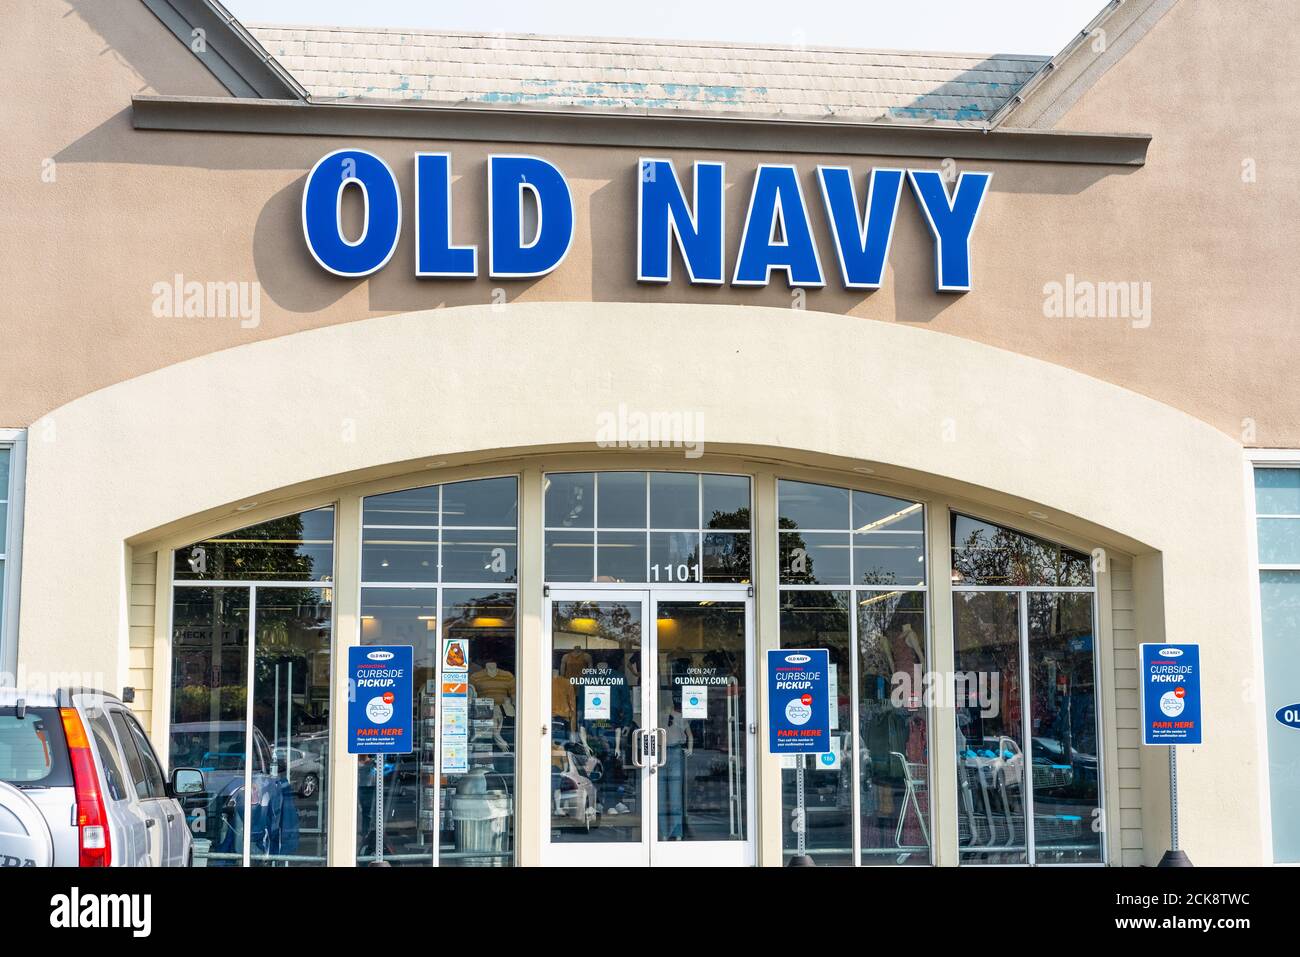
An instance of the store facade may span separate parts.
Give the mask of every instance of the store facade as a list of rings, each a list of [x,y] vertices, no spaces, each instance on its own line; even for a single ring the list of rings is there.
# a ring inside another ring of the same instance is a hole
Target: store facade
[[[1285,368],[1285,288],[1240,280],[1276,264],[1241,261],[1243,239],[1285,214],[1283,185],[1242,181],[1240,149],[1147,102],[1166,74],[1216,43],[1259,43],[1260,26],[1227,29],[1202,6],[1128,0],[1063,53],[974,121],[858,122],[587,108],[448,107],[302,96],[293,32],[210,22],[207,4],[123,3],[120,23],[77,3],[70,18],[24,13],[29,33],[58,38],[56,63],[26,62],[56,101],[63,74],[95,87],[66,117],[33,116],[16,141],[53,164],[45,181],[10,185],[36,236],[14,281],[14,335],[27,342],[31,369],[3,392],[22,476],[4,558],[16,623],[5,636],[21,675],[84,673],[125,689],[171,766],[203,766],[209,791],[188,810],[208,866],[351,866],[376,859],[377,782],[384,782],[384,859],[407,866],[783,865],[802,837],[819,866],[1151,865],[1168,845],[1167,755],[1138,741],[1137,643],[1199,641],[1207,671],[1205,743],[1180,755],[1182,842],[1197,864],[1294,862],[1285,809],[1296,794],[1285,714],[1294,694],[1295,457],[1300,415]],[[762,658],[772,648],[828,648],[832,662],[834,750],[808,760],[800,815],[792,761],[767,754]],[[414,753],[382,760],[345,753],[348,647],[396,644],[415,649]],[[1184,179],[1192,157],[1239,188]],[[1202,278],[1188,282],[1188,231],[1196,231]],[[68,275],[36,268],[56,244]],[[1258,142],[1249,160],[1266,169],[1275,143]],[[107,40],[118,60],[85,64]],[[202,52],[178,41],[203,28]]]

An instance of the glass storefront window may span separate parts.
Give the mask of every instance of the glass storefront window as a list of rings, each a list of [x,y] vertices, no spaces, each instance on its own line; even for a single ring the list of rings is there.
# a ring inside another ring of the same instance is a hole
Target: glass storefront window
[[[414,652],[414,753],[379,759],[358,757],[358,863],[375,859],[376,782],[384,774],[384,860],[396,866],[503,866],[513,864],[515,849],[516,710],[518,673],[516,596],[518,479],[504,476],[370,496],[363,500],[361,620],[361,644],[412,645]]]
[[[782,584],[846,584],[905,587],[925,585],[924,511],[921,504],[878,494],[785,480],[778,483],[778,522],[780,530],[780,568]]]
[[[8,563],[8,535],[10,484],[10,460],[11,452],[8,447],[0,447],[0,663],[4,663],[9,640],[4,616],[6,575]]]
[[[746,696],[746,609],[742,602],[659,601],[656,618],[656,726],[663,729],[664,763],[658,774],[657,832],[659,841],[744,841],[747,835]]]
[[[1095,678],[1092,593],[1028,593],[1029,716],[1031,733],[1030,764],[1033,790],[1035,863],[1098,863],[1102,860],[1099,786],[1098,695]]]
[[[928,864],[930,860],[929,735],[928,704],[923,691],[927,669],[925,593],[916,591],[856,592],[856,597],[861,864]]]
[[[326,507],[253,526],[176,550],[172,624],[172,707],[169,745],[170,767],[197,767],[205,772],[205,793],[185,798],[183,804],[195,843],[195,859],[210,866],[266,865],[291,866],[326,864],[333,576],[333,507]],[[258,581],[296,582],[292,586],[258,585]]]
[[[545,478],[545,580],[554,583],[748,583],[751,579],[750,479],[746,476],[669,472],[628,472],[548,473]]]
[[[415,649],[414,753],[381,760],[357,758],[357,863],[375,860],[376,783],[384,780],[384,859],[397,866],[508,866],[516,857],[518,683],[528,677],[518,642],[518,480],[511,475],[366,496],[361,501],[360,641],[364,645],[410,644]],[[321,508],[205,539],[175,551],[171,765],[204,768],[209,790],[185,802],[199,858],[210,866],[325,864],[328,845],[335,509]],[[830,650],[833,751],[803,759],[804,805],[796,807],[796,759],[780,761],[782,851],[794,854],[800,834],[818,865],[925,865],[933,862],[931,675],[925,509],[921,503],[859,490],[777,480],[779,647]],[[958,843],[961,864],[1104,863],[1093,569],[1089,554],[954,513],[952,557]],[[687,589],[656,597],[655,659],[641,658],[645,636],[582,610],[605,607],[596,588],[593,600],[555,605],[552,692],[552,843],[586,842],[592,823],[572,810],[588,780],[605,835],[639,826],[637,841],[747,841],[746,779],[743,690],[707,699],[718,713],[683,719],[682,690],[690,674],[744,675],[747,657],[744,603],[714,608]],[[643,587],[752,581],[751,480],[745,476],[677,472],[613,471],[545,475],[543,550],[547,583],[630,583]],[[658,678],[625,716],[585,719],[568,678],[585,657],[588,669],[605,664],[635,689],[645,660]],[[643,710],[666,732],[663,774],[633,793],[625,740],[644,723]],[[1260,493],[1279,508],[1260,520],[1300,523],[1300,492],[1278,479]],[[1285,617],[1289,593],[1265,576],[1265,629]],[[651,804],[644,820],[623,811]]]
[[[515,592],[448,588],[442,594],[444,648],[447,639],[459,639],[467,651],[468,683],[468,726],[464,734],[465,760],[460,764],[468,769],[460,773],[451,769],[456,760],[448,718],[443,715],[443,765],[439,865],[444,866],[501,866],[513,864],[516,780],[517,659],[516,598]]]
[[[643,839],[642,805],[647,800],[634,751],[635,733],[645,722],[640,702],[643,640],[640,603],[627,601],[559,601],[552,606],[550,768],[548,791],[550,839],[553,843],[637,843]],[[587,689],[591,686],[608,689],[609,700],[604,707],[597,707],[598,696]]]
[[[332,601],[323,588],[258,588],[255,615],[254,699],[252,715],[258,760],[254,763],[251,864],[256,865],[322,865],[326,862],[329,786],[330,652],[332,628]]]
[[[953,603],[959,847],[962,864],[1076,864],[1104,862],[1094,594],[1091,565],[1085,554],[988,523],[954,514]]]
[[[805,759],[806,848],[818,864],[927,864],[931,861],[929,701],[924,693],[929,681],[924,507],[917,503],[869,492],[794,481],[778,480],[779,571],[782,588],[781,647],[829,648],[837,704],[831,721],[835,751]],[[783,765],[783,842],[787,856],[796,852],[796,758]]]
[[[821,755],[792,756],[782,760],[782,845],[787,858],[797,852],[799,826],[804,827],[805,847],[819,865],[851,865],[854,861],[852,751],[843,741],[851,736],[852,720],[850,592],[829,590],[786,590],[781,595],[780,634],[782,649],[825,648],[829,650],[835,701],[831,724],[832,735],[841,745],[828,761]],[[801,823],[796,800],[798,763],[804,761],[804,815]]]
[[[196,767],[204,772],[206,793],[186,798],[183,803],[195,844],[195,861],[212,866],[236,866],[242,862],[243,778],[246,748],[247,698],[247,660],[249,644],[251,590],[246,587],[175,588],[173,602],[172,645],[173,669],[169,767]]]
[[[1260,572],[1260,603],[1265,683],[1265,719],[1267,730],[1273,853],[1274,863],[1300,863],[1300,816],[1294,812],[1300,801],[1300,734],[1293,728],[1297,719],[1300,682],[1300,468],[1258,467],[1254,472]]]
[[[954,631],[956,686],[958,813],[959,844],[962,863],[1024,864],[1028,859],[1025,821],[1021,646],[1019,595],[1011,592],[959,592],[954,594]]]
[[[362,645],[412,645],[413,657],[415,753],[384,758],[386,821],[386,859],[396,866],[434,863],[439,814],[436,806],[439,783],[437,748],[437,658],[440,650],[438,588],[389,588],[367,587],[361,590],[360,620]],[[358,862],[372,860],[374,853],[377,757],[369,755],[358,756]]]
[[[991,523],[952,512],[951,521],[954,585],[1046,586],[1087,587],[1093,585],[1091,558],[1083,553]]]
[[[192,544],[174,552],[174,581],[329,581],[333,572],[333,508],[324,508],[275,519]]]

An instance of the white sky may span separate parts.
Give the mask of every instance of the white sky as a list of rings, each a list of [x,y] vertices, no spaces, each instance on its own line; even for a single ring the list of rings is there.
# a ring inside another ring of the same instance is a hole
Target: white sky
[[[432,28],[436,29],[751,42],[985,53],[1056,54],[1105,4],[1105,0],[743,0],[648,0],[644,3],[585,0],[267,0],[224,0],[226,7],[243,22]]]

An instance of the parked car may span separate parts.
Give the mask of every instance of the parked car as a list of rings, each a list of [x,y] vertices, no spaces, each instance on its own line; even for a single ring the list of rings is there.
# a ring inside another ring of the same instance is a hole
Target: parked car
[[[133,713],[116,697],[99,691],[67,688],[52,692],[30,692],[0,688],[0,866],[191,866],[192,841],[178,797],[204,790],[203,774],[195,768],[177,767],[166,781],[155,751]]]
[[[242,859],[244,839],[244,798],[246,782],[249,786],[251,815],[249,846],[252,857],[292,854],[299,848],[299,815],[292,787],[278,768],[271,749],[260,729],[252,727],[251,761],[245,761],[247,727],[243,721],[184,722],[171,726],[171,753],[174,764],[194,765],[203,772],[206,786],[203,793],[187,795],[183,803],[188,824],[195,838],[207,839],[208,865],[235,865]]]
[[[322,777],[322,759],[319,754],[296,747],[286,747],[282,745],[275,748],[273,754],[278,773],[285,778],[298,796],[305,798],[313,798],[319,790]]]

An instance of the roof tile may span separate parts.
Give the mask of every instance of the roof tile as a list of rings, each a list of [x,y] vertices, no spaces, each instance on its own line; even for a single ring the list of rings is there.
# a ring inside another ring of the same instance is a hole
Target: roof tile
[[[837,117],[868,120],[891,118],[957,122],[986,120],[1047,61],[1047,57],[836,49],[809,47],[467,33],[418,30],[249,25],[250,31],[316,98],[414,100],[451,103],[472,102],[609,109],[691,111],[822,116],[832,109]]]

